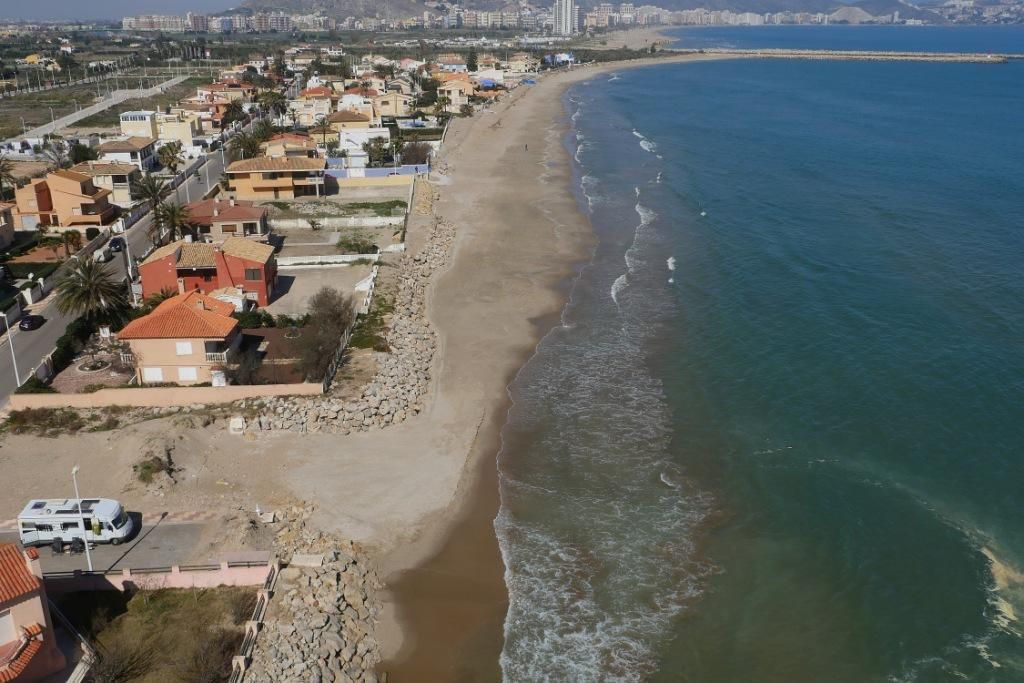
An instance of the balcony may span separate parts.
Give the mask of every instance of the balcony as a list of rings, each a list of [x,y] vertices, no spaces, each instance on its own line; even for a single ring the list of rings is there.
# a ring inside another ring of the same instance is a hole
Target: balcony
[[[205,358],[206,362],[215,363],[223,363],[225,364],[229,363],[234,351],[228,350],[227,351],[217,352],[205,352]]]

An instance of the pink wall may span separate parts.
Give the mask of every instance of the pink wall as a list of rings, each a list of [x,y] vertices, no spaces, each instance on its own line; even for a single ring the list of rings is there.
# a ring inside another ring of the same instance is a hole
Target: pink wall
[[[73,576],[45,576],[46,591],[51,596],[82,590],[125,590],[126,586],[133,589],[154,590],[165,588],[211,588],[221,586],[263,586],[267,579],[276,568],[276,561],[255,566],[234,566],[224,561],[214,568],[195,568],[175,566],[158,571],[144,571],[127,569],[107,574],[86,574],[76,571]]]

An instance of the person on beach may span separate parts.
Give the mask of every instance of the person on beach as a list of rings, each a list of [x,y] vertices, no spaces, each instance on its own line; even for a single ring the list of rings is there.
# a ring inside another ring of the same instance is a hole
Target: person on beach
[[[524,144],[524,151],[528,152],[528,144]]]

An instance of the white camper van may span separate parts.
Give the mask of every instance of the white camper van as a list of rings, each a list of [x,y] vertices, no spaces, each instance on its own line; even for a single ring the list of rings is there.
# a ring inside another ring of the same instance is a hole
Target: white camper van
[[[119,502],[110,499],[95,498],[91,499],[65,499],[31,500],[17,517],[21,543],[25,546],[47,545],[58,539],[69,545],[75,538],[82,538],[91,543],[110,543],[117,545],[129,537],[133,530],[133,522]],[[82,526],[83,517],[85,525],[84,533]],[[79,514],[79,501],[82,505]]]

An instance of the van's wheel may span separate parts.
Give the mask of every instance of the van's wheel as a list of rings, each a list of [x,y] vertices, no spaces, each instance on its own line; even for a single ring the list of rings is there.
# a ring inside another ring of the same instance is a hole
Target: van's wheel
[[[115,538],[111,540],[111,544],[115,546],[120,545],[122,541],[121,540],[120,538]]]

